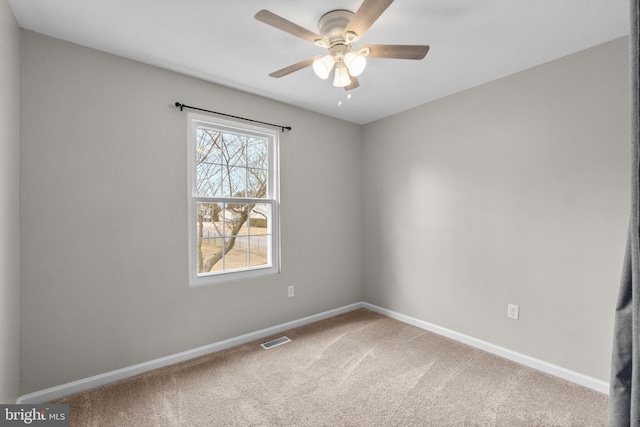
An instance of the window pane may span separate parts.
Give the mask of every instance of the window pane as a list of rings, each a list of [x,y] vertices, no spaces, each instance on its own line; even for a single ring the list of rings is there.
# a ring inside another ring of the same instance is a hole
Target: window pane
[[[270,262],[268,255],[268,249],[270,244],[269,225],[270,211],[271,205],[266,204],[255,204],[250,215],[249,230],[249,244],[250,266],[255,266],[268,265]]]
[[[247,234],[242,230],[247,220],[248,210],[249,205],[240,203],[226,203],[222,213],[224,224],[224,235],[229,236],[241,234]]]
[[[221,184],[222,169],[220,165],[205,163],[201,163],[197,165],[197,192],[198,196],[209,197],[222,197]]]
[[[267,265],[270,263],[268,255],[268,250],[270,243],[270,236],[250,236],[250,265],[251,267]]]
[[[228,240],[229,246],[233,245],[232,249],[227,252],[225,256],[225,271],[228,270],[248,268],[248,241],[246,236],[233,238],[235,236],[231,236]]]
[[[196,204],[197,237],[196,241],[197,247],[197,274],[207,273],[221,267],[222,248],[224,243],[223,234],[220,221],[221,217],[222,205],[218,203],[206,203],[200,202]]]
[[[219,237],[206,237],[199,240],[199,246],[198,250],[199,254],[198,265],[198,274],[206,273],[223,270],[222,254],[222,250],[224,246],[224,239]]]
[[[247,170],[247,196],[255,198],[267,198],[267,184],[268,170],[251,168]]]
[[[201,128],[197,128],[197,142],[196,146],[198,162],[205,162],[220,164],[222,163],[222,153],[221,144],[222,134],[219,132],[211,129]]]
[[[224,155],[227,164],[234,166],[241,166],[246,167],[246,153],[247,137],[240,135],[225,133],[224,136]]]
[[[222,197],[246,197],[247,191],[247,186],[246,175],[247,171],[246,168],[234,167],[229,167],[224,170],[222,176],[223,186]]]
[[[253,205],[250,215],[250,234],[255,235],[259,234],[261,235],[268,234],[268,221],[270,217],[270,210],[271,206],[267,203],[258,203]]]
[[[220,220],[219,218],[224,204],[219,203],[207,202],[197,202],[197,209],[198,223],[202,222],[203,226],[205,230],[215,230],[216,223]]]
[[[220,144],[221,136],[219,132],[204,128],[197,128],[197,134],[196,157],[196,184],[197,194],[200,196],[212,197],[221,196],[220,188],[222,167],[222,152]]]
[[[259,139],[253,138],[249,142],[246,149],[247,155],[247,166],[251,168],[267,169],[268,165],[268,158],[267,141],[263,139]]]

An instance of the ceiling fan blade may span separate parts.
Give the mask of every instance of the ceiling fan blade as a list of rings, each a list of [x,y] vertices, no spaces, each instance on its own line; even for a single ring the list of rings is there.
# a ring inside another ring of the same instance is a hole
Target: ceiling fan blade
[[[356,38],[350,40],[354,41],[362,37],[371,26],[383,13],[394,0],[365,0],[363,2],[345,29],[345,39],[347,39],[347,33],[351,32],[356,34]]]
[[[312,57],[291,65],[280,70],[271,73],[268,75],[272,77],[279,78],[285,76],[294,72],[302,69],[311,65],[316,57]]]
[[[327,40],[321,36],[275,14],[267,10],[261,10],[255,15],[255,19],[273,27],[295,36],[311,42],[315,43],[319,40],[323,41],[328,46],[329,44]]]
[[[350,76],[351,82],[352,83],[344,87],[345,90],[351,90],[356,88],[359,87],[359,80],[356,78],[358,77]]]
[[[369,49],[369,54],[365,56],[368,58],[383,58],[406,59],[420,60],[425,57],[429,50],[429,45],[365,45],[358,49],[359,50]]]

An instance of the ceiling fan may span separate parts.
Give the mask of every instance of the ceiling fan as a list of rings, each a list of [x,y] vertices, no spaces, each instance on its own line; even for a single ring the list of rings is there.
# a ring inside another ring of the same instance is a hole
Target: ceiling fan
[[[356,13],[346,10],[333,10],[323,15],[320,19],[318,25],[318,34],[308,30],[267,10],[261,10],[254,16],[257,20],[295,36],[311,42],[320,47],[327,48],[329,53],[325,55],[314,56],[269,74],[272,77],[279,78],[312,65],[315,75],[323,79],[327,79],[335,67],[335,72],[333,85],[337,87],[343,87],[347,90],[358,88],[359,84],[357,77],[364,69],[366,65],[366,58],[386,58],[422,60],[429,50],[429,45],[365,45],[356,49],[351,45],[360,39],[370,27],[382,14],[394,0],[364,0]]]

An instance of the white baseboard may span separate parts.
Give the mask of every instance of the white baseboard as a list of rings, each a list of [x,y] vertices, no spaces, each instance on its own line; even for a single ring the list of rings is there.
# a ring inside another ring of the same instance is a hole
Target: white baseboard
[[[605,394],[609,395],[609,383],[587,376],[547,362],[536,359],[531,357],[448,329],[408,316],[386,309],[367,303],[362,303],[362,307],[386,316],[454,340],[496,355],[523,365],[569,381]]]
[[[16,403],[21,404],[39,404],[73,394],[91,389],[119,380],[131,377],[151,370],[156,369],[267,337],[298,327],[322,320],[360,308],[365,308],[386,316],[488,352],[518,363],[603,393],[608,394],[609,384],[605,382],[495,345],[442,327],[364,302],[359,302],[250,333],[240,336],[153,360],[68,383],[20,396]]]
[[[155,369],[163,367],[208,354],[274,335],[291,329],[322,320],[363,307],[363,303],[360,302],[299,319],[240,336],[153,360],[68,383],[20,396],[16,403],[21,404],[39,404],[73,394],[91,389],[119,380],[127,378]]]

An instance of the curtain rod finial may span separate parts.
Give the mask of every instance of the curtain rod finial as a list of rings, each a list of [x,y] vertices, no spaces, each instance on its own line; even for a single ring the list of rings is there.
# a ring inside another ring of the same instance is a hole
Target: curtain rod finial
[[[178,103],[180,102],[175,102],[175,106],[180,108],[181,111],[183,111],[184,104]]]

